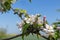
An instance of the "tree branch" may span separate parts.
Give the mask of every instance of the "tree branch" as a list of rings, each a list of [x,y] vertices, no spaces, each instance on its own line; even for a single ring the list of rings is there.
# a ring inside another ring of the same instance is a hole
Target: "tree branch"
[[[23,35],[24,34],[19,34],[17,35],[9,38],[1,39],[4,40],[10,40],[18,37]]]
[[[0,40],[10,40],[18,37],[23,35],[24,34],[19,34],[15,36],[9,38],[1,39]],[[46,39],[49,39],[45,37],[39,34],[40,36]],[[25,34],[26,34],[26,33],[25,32]],[[36,33],[35,32],[35,34],[36,34]]]

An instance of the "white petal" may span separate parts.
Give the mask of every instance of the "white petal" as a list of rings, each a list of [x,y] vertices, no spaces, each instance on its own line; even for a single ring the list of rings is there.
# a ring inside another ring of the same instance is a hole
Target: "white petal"
[[[27,18],[23,19],[26,21],[29,19]]]
[[[46,25],[46,29],[49,29],[49,25],[47,23]]]
[[[27,20],[26,23],[30,23],[31,22]]]
[[[48,38],[49,36],[49,34],[44,33],[46,32],[40,31],[38,32],[43,36]]]
[[[22,28],[19,28],[20,31],[22,31]]]
[[[54,30],[48,30],[48,33],[54,33]]]
[[[50,30],[53,30],[53,28],[54,27],[50,26]]]
[[[48,29],[44,29],[42,30],[46,33],[48,33]]]
[[[22,28],[19,28],[20,34],[22,34]]]

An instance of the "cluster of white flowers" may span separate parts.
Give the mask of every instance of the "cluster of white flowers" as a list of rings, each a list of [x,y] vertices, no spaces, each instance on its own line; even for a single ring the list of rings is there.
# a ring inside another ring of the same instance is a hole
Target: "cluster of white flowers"
[[[23,19],[27,22],[25,23],[33,24],[36,20],[36,18],[38,18],[37,22],[38,24],[42,24],[42,19],[41,21],[40,17],[37,17],[38,13],[37,15],[32,15],[30,16],[29,14],[29,18],[27,18]]]
[[[22,22],[18,23],[17,24],[18,28],[21,34],[22,32],[22,28],[24,24],[23,20]]]
[[[43,31],[39,31],[39,33],[43,36],[47,38],[49,37],[49,34],[47,34]]]
[[[24,22],[25,21],[28,25],[29,24],[34,25],[32,24],[36,21],[36,17],[38,18],[37,22],[37,24],[42,24],[42,20],[40,19],[41,18],[36,16],[39,15],[38,16],[40,15],[38,13],[37,15],[29,15],[29,19],[28,17],[25,17],[24,20],[23,22],[22,20],[22,22],[17,24],[20,31],[22,31],[22,29]]]
[[[28,16],[31,18],[27,18],[23,19],[27,22],[26,23],[34,24],[32,23],[35,22],[35,16],[33,14],[32,16]]]
[[[39,18],[41,17],[37,17],[37,15],[29,15],[29,17],[25,17],[24,20],[27,24],[32,24],[32,26],[35,21],[37,24],[43,24],[43,21]],[[48,37],[50,35],[54,35],[54,31],[53,27],[47,24],[45,24],[45,29],[44,26],[42,31],[39,31],[39,33],[43,36]],[[22,29],[24,22],[22,22],[18,24],[20,32],[21,30],[22,32]],[[36,22],[36,17],[38,20]]]
[[[47,28],[43,28],[43,31],[38,32],[43,36],[48,37],[50,36],[48,35],[52,35],[53,36],[54,35],[54,31],[53,27],[48,25],[47,23],[45,26]],[[42,33],[41,34],[41,32],[42,32]]]
[[[20,32],[22,31],[22,24],[20,23],[18,24],[17,25]]]
[[[46,24],[46,28],[44,28],[44,31],[48,32],[52,32],[53,34],[54,30],[53,27],[48,25],[49,24]]]

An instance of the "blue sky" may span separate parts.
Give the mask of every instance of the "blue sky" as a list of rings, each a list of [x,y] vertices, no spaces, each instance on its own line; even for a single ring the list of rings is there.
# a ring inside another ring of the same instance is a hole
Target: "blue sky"
[[[32,3],[29,3],[28,0],[19,0],[14,4],[11,6],[14,8],[18,8],[28,10],[26,11],[30,14],[34,14],[38,13],[42,15],[42,18],[45,14],[47,20],[49,23],[50,24],[51,24],[56,21],[57,18],[60,19],[60,12],[55,11],[58,9],[60,9],[60,0],[32,0]],[[5,14],[1,14],[0,12],[0,27],[6,28],[8,33],[19,33],[18,27],[16,26],[17,22],[20,22],[21,21],[19,17],[16,15],[14,15],[12,10],[11,10]]]

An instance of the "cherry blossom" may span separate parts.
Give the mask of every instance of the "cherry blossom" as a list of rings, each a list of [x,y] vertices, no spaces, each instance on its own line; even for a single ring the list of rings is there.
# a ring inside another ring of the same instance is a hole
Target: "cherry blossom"
[[[34,23],[39,24],[44,24],[42,23],[46,22],[46,17],[44,15],[43,20],[39,17],[39,14],[35,14],[37,15],[29,15],[29,17],[24,17],[24,20],[23,22],[19,23],[18,26],[20,27],[18,27],[21,32],[22,32],[22,28],[24,24],[24,21],[27,23],[27,24],[31,24],[29,25],[33,28],[31,25],[34,25]],[[39,27],[41,28],[39,29],[43,29],[41,30],[39,30],[39,32],[41,35],[46,37],[47,39],[50,35],[54,36],[55,34],[54,26],[53,25],[51,26],[46,23],[45,24],[45,28],[43,25]],[[59,29],[59,27],[56,28]],[[31,29],[30,27],[29,31]],[[35,28],[34,30],[36,30]],[[38,26],[37,25],[37,27],[38,27]],[[33,30],[32,29],[32,31],[33,31]]]

